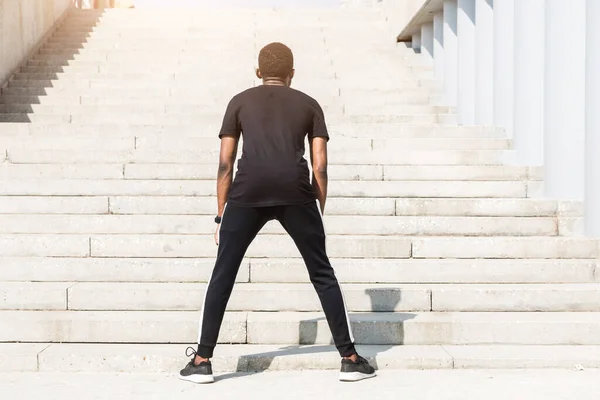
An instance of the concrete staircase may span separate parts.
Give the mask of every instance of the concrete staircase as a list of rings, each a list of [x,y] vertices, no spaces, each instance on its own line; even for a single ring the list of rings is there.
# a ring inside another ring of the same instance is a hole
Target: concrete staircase
[[[384,368],[600,367],[600,242],[576,236],[581,210],[578,204],[531,198],[538,192],[542,178],[540,169],[502,165],[512,146],[500,128],[456,126],[452,108],[436,106],[437,88],[431,67],[409,49],[397,47],[384,15],[375,10],[285,11],[192,11],[115,10],[74,12],[46,44],[2,90],[0,114],[0,148],[4,155],[0,174],[0,370],[67,371],[174,371],[185,363],[184,344],[195,343],[201,303],[216,251],[212,238],[218,141],[216,136],[227,101],[236,92],[258,83],[252,76],[258,50],[269,41],[283,41],[293,48],[297,61],[296,87],[318,99],[326,110],[330,128],[330,198],[325,218],[329,252],[345,291],[356,338],[363,353]],[[296,248],[280,227],[270,223],[251,247],[244,261],[222,330],[214,364],[218,371],[281,369],[338,368],[327,325]]]

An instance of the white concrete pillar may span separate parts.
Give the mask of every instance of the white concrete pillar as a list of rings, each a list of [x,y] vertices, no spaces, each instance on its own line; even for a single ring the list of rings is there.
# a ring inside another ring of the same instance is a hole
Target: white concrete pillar
[[[421,33],[419,32],[412,35],[412,37],[411,46],[414,51],[419,52],[421,51]]]
[[[508,137],[512,138],[513,134],[513,112],[514,90],[514,0],[494,0],[494,101],[494,125],[505,128]]]
[[[545,195],[552,198],[580,200],[584,199],[585,175],[585,53],[586,49],[585,40],[586,0],[546,0],[545,47],[545,71],[544,149]],[[597,157],[600,149],[597,149]]]
[[[421,26],[421,53],[429,62],[433,63],[434,44],[433,29],[433,23],[426,23]]]
[[[475,123],[478,125],[484,125],[491,126],[494,122],[493,116],[494,106],[494,49],[494,0],[476,0],[476,44],[475,57],[476,63],[475,86],[476,90],[475,101]]]
[[[444,80],[444,66],[445,62],[444,45],[444,39],[443,35],[444,31],[443,12],[439,12],[434,15],[433,30],[434,42],[433,46],[434,62],[434,74],[435,78],[438,82],[443,84]]]
[[[458,80],[458,51],[457,28],[457,0],[444,0],[443,9],[443,18],[444,28],[443,26],[444,54],[445,59],[444,68],[444,91],[445,103],[449,106],[457,106]]]
[[[585,226],[586,234],[592,237],[600,237],[600,127],[600,23],[600,0],[587,0],[587,23],[586,44],[587,48],[586,59],[586,110],[585,175]]]
[[[476,66],[475,57],[476,44],[475,35],[475,0],[458,0],[457,22],[458,42],[458,123],[461,125],[471,125],[475,124],[475,100],[476,96],[475,79]]]
[[[544,86],[544,34],[544,10],[545,0],[515,0],[514,11],[514,91],[513,114],[514,118],[513,137],[516,160],[519,165],[541,166],[543,162]]]

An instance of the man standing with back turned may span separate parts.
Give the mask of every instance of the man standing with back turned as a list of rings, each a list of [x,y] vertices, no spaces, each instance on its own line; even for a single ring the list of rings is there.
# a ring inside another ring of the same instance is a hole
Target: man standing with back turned
[[[233,97],[227,108],[219,135],[221,142],[217,182],[218,210],[215,238],[218,248],[216,263],[206,291],[199,329],[198,350],[193,352],[193,358],[180,373],[180,378],[197,383],[210,383],[214,381],[210,359],[213,355],[224,314],[241,263],[248,247],[261,229],[268,221],[276,219],[293,239],[304,260],[311,280],[318,294],[337,348],[342,358],[340,381],[356,381],[375,376],[375,370],[356,352],[348,315],[341,290],[326,252],[325,235],[322,218],[327,194],[327,142],[329,138],[322,109],[316,101],[302,92],[289,88],[294,74],[292,51],[282,43],[272,43],[260,50],[257,77],[263,81],[262,85],[249,89]],[[240,134],[243,134],[243,154],[239,162],[236,178],[232,185],[233,170]],[[307,162],[304,158],[305,149],[304,142],[308,134],[313,173],[311,184]]]

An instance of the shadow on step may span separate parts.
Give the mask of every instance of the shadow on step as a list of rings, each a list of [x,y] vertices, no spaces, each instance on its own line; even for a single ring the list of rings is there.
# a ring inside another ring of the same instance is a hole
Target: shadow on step
[[[350,314],[355,342],[360,353],[360,345],[377,345],[370,348],[371,353],[365,356],[376,369],[378,369],[377,355],[394,347],[404,344],[404,321],[415,318],[416,314],[395,312],[402,298],[401,289],[397,288],[381,288],[364,290],[370,299],[371,307],[371,313],[358,313]],[[322,324],[327,321],[323,317],[299,321],[299,345],[285,346],[276,351],[262,353],[250,354],[238,358],[236,372],[220,376],[219,380],[263,372],[271,369],[274,360],[279,357],[320,353],[327,353],[335,351],[332,340],[329,345],[314,345],[322,341],[324,334],[330,335],[329,327],[325,333]],[[311,369],[311,365],[306,365],[304,369]]]
[[[30,115],[36,112],[34,105],[44,103],[43,99],[51,93],[49,89],[56,87],[61,87],[60,80],[64,73],[72,71],[75,57],[90,39],[90,34],[98,24],[104,12],[73,11],[33,58],[27,61],[16,74],[12,76],[5,86],[0,89],[0,122],[12,122],[19,123],[36,122],[35,118]],[[80,104],[79,98],[86,89],[83,85],[74,85],[68,87],[70,95],[67,104]],[[68,116],[55,115],[48,121],[57,123],[68,122]],[[85,67],[91,70],[98,69],[96,65],[90,64]]]

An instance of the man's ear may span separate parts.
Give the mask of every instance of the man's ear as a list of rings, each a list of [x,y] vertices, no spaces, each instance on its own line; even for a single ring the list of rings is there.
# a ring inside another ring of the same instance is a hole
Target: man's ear
[[[294,78],[295,74],[295,69],[292,69],[291,73],[289,77],[290,81],[291,80]]]
[[[262,79],[262,74],[259,68],[258,69],[257,67],[255,72],[258,79]]]

